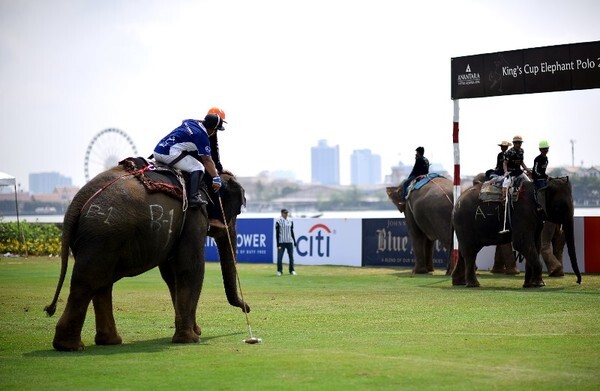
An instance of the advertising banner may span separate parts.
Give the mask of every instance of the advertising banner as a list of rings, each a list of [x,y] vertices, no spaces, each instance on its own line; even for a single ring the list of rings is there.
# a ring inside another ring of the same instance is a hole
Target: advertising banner
[[[455,99],[559,91],[600,88],[600,41],[534,48],[451,58],[451,98]]]
[[[237,219],[237,261],[251,263],[272,263],[274,260],[273,256],[274,252],[274,221],[272,218]],[[218,261],[219,259],[216,243],[212,237],[208,237],[206,241],[205,256],[207,261]]]
[[[408,231],[405,220],[401,218],[390,218],[386,219],[362,219],[363,242],[362,247],[362,266],[395,266],[414,267],[415,261],[415,257],[411,241],[409,240]],[[446,269],[447,265],[449,252],[445,250],[437,240],[434,245],[433,265],[435,269]]]
[[[312,219],[294,219],[294,230],[297,243],[295,250],[295,264],[302,265],[338,265],[361,266],[361,219]],[[284,262],[287,262],[287,254],[284,254]]]

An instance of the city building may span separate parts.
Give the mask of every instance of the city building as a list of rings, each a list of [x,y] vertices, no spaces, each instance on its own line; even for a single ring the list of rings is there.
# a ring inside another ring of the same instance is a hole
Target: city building
[[[381,157],[376,154],[372,154],[370,149],[363,149],[359,150],[354,150],[351,156],[351,185],[362,185],[381,184]]]
[[[339,162],[339,146],[328,146],[326,140],[319,140],[317,146],[311,148],[311,182],[315,184],[332,185],[337,185],[340,183]]]
[[[53,193],[56,188],[59,187],[72,186],[72,180],[70,177],[66,177],[62,175],[57,172],[48,172],[46,173],[35,173],[29,174],[29,192],[32,194],[44,194]]]

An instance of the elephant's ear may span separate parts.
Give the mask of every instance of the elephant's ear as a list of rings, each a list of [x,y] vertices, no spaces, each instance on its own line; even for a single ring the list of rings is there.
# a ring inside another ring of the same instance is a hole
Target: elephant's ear
[[[386,187],[386,192],[388,196],[388,197],[396,207],[399,207],[399,205],[401,201],[401,192],[402,186],[397,186],[399,187]]]

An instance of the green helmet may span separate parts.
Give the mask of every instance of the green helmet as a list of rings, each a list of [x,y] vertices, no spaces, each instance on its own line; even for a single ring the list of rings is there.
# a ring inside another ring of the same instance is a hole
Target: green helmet
[[[548,141],[544,140],[542,140],[541,142],[540,140],[539,147],[540,149],[549,148],[549,144]]]

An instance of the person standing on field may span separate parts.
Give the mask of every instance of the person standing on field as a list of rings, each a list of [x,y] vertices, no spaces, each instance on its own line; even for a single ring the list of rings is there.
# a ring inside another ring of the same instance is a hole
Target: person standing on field
[[[289,273],[292,275],[296,275],[294,267],[294,260],[293,256],[295,244],[295,237],[293,223],[292,219],[289,217],[289,213],[287,209],[282,209],[280,217],[276,219],[275,226],[277,246],[277,275],[282,276],[283,267],[282,263],[284,251],[287,251],[289,259]]]

